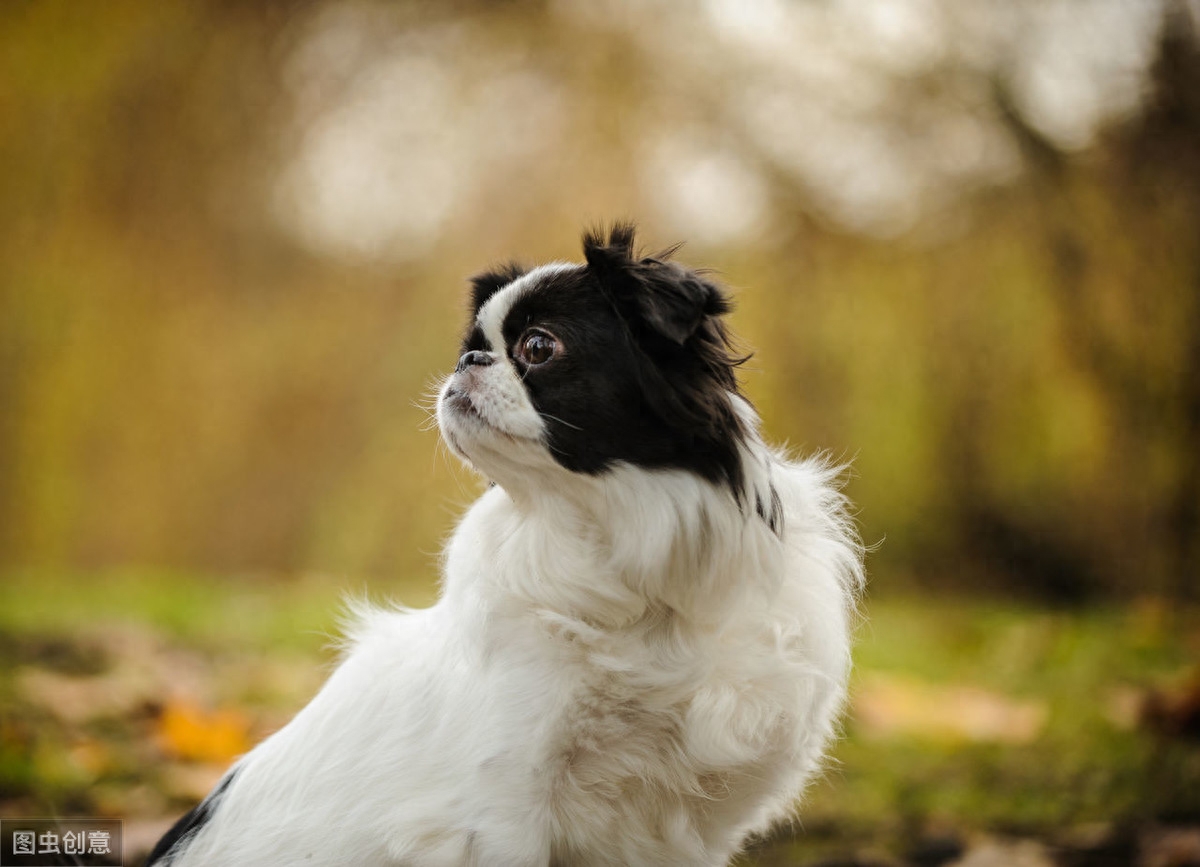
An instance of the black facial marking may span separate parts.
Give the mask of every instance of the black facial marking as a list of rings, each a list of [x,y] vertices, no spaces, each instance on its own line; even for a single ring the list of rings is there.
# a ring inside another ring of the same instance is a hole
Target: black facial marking
[[[516,263],[507,263],[471,278],[472,290],[472,318],[476,315],[489,298],[502,288],[525,274],[528,270]]]
[[[485,336],[478,324],[473,323],[471,328],[465,337],[461,348],[460,355],[473,351],[488,351],[489,347]]]
[[[237,773],[236,769],[227,774],[202,802],[177,821],[155,846],[145,863],[146,867],[157,865],[169,865],[173,858],[188,840],[192,837],[211,819],[222,796]]]
[[[730,398],[739,391],[734,368],[743,360],[732,351],[730,337],[719,317],[731,308],[722,290],[697,273],[659,257],[634,257],[632,226],[617,225],[606,239],[594,232],[584,237],[586,266],[546,274],[514,301],[501,326],[507,354],[546,426],[550,451],[562,467],[594,475],[621,461],[648,468],[687,469],[711,481],[726,484],[740,499],[744,481],[738,449],[747,434]],[[557,351],[544,363],[528,364],[517,350],[531,327],[553,336]]]

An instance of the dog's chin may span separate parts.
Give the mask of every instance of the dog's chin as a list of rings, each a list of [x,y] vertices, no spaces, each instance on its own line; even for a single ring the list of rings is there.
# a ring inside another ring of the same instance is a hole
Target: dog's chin
[[[453,385],[447,385],[440,396],[438,410],[439,425],[446,419],[459,416],[489,426],[487,421],[471,399],[470,395],[464,390]]]
[[[484,416],[465,391],[449,387],[442,392],[438,403],[437,420],[443,439],[455,454],[470,462],[472,453],[481,440],[505,438],[509,435],[495,428]]]
[[[455,455],[488,478],[507,487],[522,469],[554,465],[553,461],[540,437],[532,437],[513,429],[520,425],[505,425],[503,418],[493,419],[476,404],[469,392],[449,383],[443,390],[438,400],[437,419],[442,438]]]

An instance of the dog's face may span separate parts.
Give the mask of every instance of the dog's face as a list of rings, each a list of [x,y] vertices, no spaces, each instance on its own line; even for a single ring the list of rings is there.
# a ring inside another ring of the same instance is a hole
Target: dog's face
[[[516,484],[527,471],[548,467],[595,476],[622,462],[647,469],[680,468],[737,489],[740,481],[738,450],[746,431],[732,401],[737,389],[734,358],[721,318],[730,305],[718,286],[662,257],[634,258],[632,227],[618,225],[607,239],[589,233],[583,240],[587,265],[554,264],[527,271],[514,265],[474,277],[473,314],[454,374],[443,384],[438,403],[438,421],[445,440],[455,452],[501,485]]]

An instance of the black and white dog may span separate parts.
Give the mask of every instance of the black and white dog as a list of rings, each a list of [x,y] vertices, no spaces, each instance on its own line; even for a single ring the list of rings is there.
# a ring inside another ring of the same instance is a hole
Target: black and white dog
[[[836,483],[836,470],[816,461],[794,462],[763,444],[755,412],[739,392],[729,335],[722,320],[730,302],[710,279],[659,256],[637,257],[632,226],[584,237],[586,263],[504,268],[474,278],[472,316],[455,370],[441,388],[437,413],[442,435],[454,452],[494,483],[469,510],[446,547],[441,599],[429,610],[361,610],[339,669],[292,722],[237,762],[212,794],[160,842],[149,863],[177,867],[336,865],[723,865],[752,836],[788,814],[820,762],[844,697],[850,658],[850,620],[862,577],[861,552]]]

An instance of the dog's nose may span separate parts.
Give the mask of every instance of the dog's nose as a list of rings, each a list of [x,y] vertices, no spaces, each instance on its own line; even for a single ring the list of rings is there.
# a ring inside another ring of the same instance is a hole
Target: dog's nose
[[[460,373],[472,366],[487,366],[493,364],[495,360],[493,354],[477,350],[473,350],[462,355],[456,366],[455,371]]]

